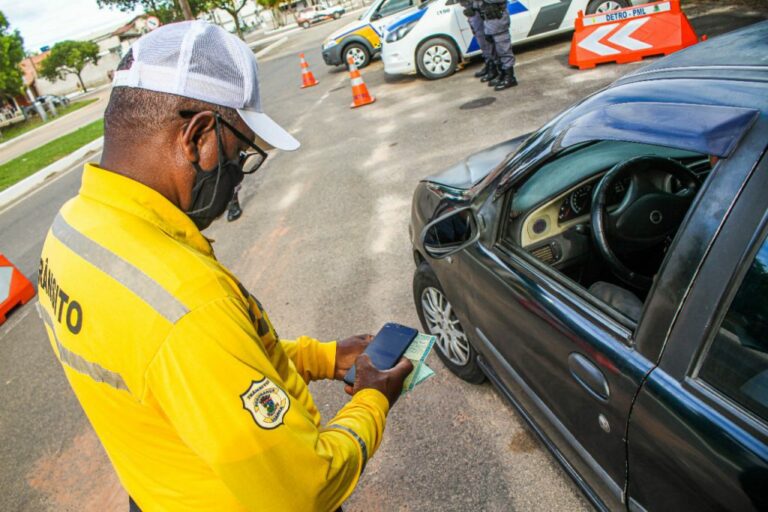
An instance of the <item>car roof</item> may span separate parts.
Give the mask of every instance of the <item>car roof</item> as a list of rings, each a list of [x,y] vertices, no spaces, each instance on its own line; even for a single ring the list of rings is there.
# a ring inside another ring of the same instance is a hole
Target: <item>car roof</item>
[[[762,22],[704,42],[657,61],[618,80],[602,91],[588,98],[550,123],[550,135],[557,138],[560,146],[565,147],[591,140],[621,140],[641,143],[666,145],[680,149],[726,157],[734,150],[741,137],[761,115],[768,115],[768,22]]]
[[[756,71],[759,76],[768,72],[768,20],[709,39],[679,52],[674,53],[622,78],[618,82],[626,82],[638,79],[647,79],[648,75],[661,74],[672,76],[689,76],[691,71],[706,71],[709,77],[727,77],[738,71]]]

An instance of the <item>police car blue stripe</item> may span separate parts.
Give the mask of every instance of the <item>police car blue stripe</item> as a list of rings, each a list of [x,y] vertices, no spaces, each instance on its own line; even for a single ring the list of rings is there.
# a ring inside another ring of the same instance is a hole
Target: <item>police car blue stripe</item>
[[[399,20],[391,25],[387,27],[386,32],[388,33],[398,29],[402,26],[413,21],[417,21],[421,19],[427,11],[427,8],[423,8]]]
[[[522,3],[517,0],[508,3],[508,11],[510,15],[513,15],[528,11],[528,9]]]
[[[514,0],[508,3],[508,11],[510,15],[513,15],[528,11],[528,9],[518,0]],[[480,46],[476,38],[474,35],[465,53],[472,53],[480,50]],[[392,29],[394,26],[389,28]]]

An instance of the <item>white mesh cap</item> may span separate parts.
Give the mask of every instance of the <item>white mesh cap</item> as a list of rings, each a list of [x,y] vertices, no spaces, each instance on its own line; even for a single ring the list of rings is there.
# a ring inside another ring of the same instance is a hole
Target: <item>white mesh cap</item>
[[[191,98],[235,109],[256,135],[274,147],[285,150],[295,150],[300,146],[298,141],[263,112],[260,99],[257,61],[254,54],[242,40],[215,25],[201,21],[186,21],[162,26],[138,39],[132,46],[133,62],[129,69],[118,70],[115,74],[113,85],[139,88]]]

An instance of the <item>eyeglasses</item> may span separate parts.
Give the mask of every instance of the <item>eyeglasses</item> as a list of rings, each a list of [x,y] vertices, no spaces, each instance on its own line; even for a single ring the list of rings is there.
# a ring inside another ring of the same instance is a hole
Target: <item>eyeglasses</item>
[[[242,170],[243,174],[251,174],[256,172],[264,163],[268,155],[245,135],[225,120],[218,112],[214,112],[217,122],[225,127],[237,138],[249,146],[252,150],[244,151],[240,151],[238,157],[238,163]],[[191,117],[199,112],[193,111],[182,111],[178,113],[185,118]]]

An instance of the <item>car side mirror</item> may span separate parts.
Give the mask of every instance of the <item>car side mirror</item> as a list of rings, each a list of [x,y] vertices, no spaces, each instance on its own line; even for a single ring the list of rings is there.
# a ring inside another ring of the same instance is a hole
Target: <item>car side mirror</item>
[[[371,21],[374,21],[382,18],[382,16],[381,14],[377,12],[378,13],[373,13],[370,18]]]
[[[477,241],[480,234],[476,217],[471,207],[464,207],[449,212],[428,223],[422,231],[420,241],[424,250],[430,257],[438,259],[445,258],[458,252]]]

